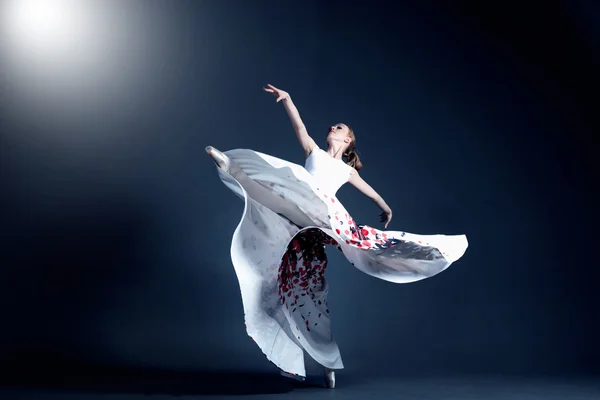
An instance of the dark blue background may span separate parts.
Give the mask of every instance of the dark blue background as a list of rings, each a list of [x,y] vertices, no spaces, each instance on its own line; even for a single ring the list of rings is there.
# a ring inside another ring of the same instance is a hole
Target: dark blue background
[[[364,165],[362,176],[384,197],[395,213],[390,229],[427,234],[467,234],[471,245],[462,259],[436,278],[400,286],[373,279],[353,268],[339,254],[332,254],[328,270],[333,326],[348,371],[390,374],[476,372],[519,373],[597,373],[600,359],[597,282],[598,217],[593,137],[597,134],[598,9],[592,2],[424,1],[392,3],[325,1],[128,2],[130,11],[145,10],[148,29],[162,39],[148,45],[160,57],[140,70],[154,77],[143,86],[124,86],[141,97],[116,96],[83,116],[78,110],[58,118],[32,111],[16,87],[4,112],[0,161],[2,246],[0,285],[0,361],[13,367],[16,359],[50,367],[72,362],[191,370],[232,368],[275,371],[245,332],[239,288],[229,257],[230,238],[242,212],[242,203],[222,185],[203,147],[210,144],[220,149],[250,148],[303,164],[303,155],[284,111],[261,87],[269,82],[290,92],[312,136],[323,146],[328,126],[341,121],[353,126]],[[348,185],[337,194],[359,223],[377,224],[376,206]]]

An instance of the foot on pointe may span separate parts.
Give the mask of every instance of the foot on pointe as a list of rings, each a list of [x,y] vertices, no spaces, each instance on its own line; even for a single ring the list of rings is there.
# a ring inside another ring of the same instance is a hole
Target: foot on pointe
[[[205,149],[208,154],[219,168],[225,171],[228,171],[229,167],[229,158],[223,153],[215,148],[211,146],[207,146]]]
[[[335,371],[327,368],[325,368],[325,372],[324,374],[326,387],[329,388],[334,388],[335,386]]]

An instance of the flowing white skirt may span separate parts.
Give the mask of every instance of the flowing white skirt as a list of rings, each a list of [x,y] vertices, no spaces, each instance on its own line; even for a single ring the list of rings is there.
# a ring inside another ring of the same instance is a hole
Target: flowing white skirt
[[[227,173],[217,167],[220,178],[227,187],[244,200],[243,215],[232,237],[231,257],[240,286],[247,332],[271,362],[287,373],[305,376],[303,349],[323,366],[333,369],[343,368],[340,353],[331,331],[327,301],[328,284],[323,276],[326,266],[325,245],[330,244],[338,247],[351,264],[369,275],[395,283],[409,283],[433,276],[444,270],[463,255],[468,245],[465,235],[420,235],[397,231],[384,231],[356,224],[335,196],[325,190],[313,176],[301,166],[281,159],[247,149],[236,149],[225,152],[232,162],[232,168]]]

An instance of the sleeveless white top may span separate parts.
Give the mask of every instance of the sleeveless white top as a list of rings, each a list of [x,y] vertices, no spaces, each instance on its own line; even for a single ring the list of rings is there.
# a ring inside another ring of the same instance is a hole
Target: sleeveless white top
[[[329,191],[333,196],[338,191],[340,187],[348,181],[353,170],[353,168],[348,165],[342,160],[331,157],[328,153],[317,146],[316,146],[307,158],[305,162],[305,169],[323,185],[325,190]]]

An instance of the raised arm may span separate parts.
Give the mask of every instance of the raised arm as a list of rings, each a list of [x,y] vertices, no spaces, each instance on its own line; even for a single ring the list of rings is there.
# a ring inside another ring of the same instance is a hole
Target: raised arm
[[[265,91],[272,94],[277,97],[277,102],[282,101],[285,109],[291,121],[293,128],[300,143],[305,153],[306,158],[312,152],[316,145],[315,141],[310,137],[302,120],[299,113],[290,96],[289,93],[277,88],[270,84],[268,84],[266,88],[264,88]]]
[[[372,200],[383,212],[379,214],[381,218],[380,222],[385,223],[385,227],[386,229],[392,218],[392,212],[390,208],[379,194],[359,175],[358,171],[354,170],[353,171],[348,181],[361,192]]]

